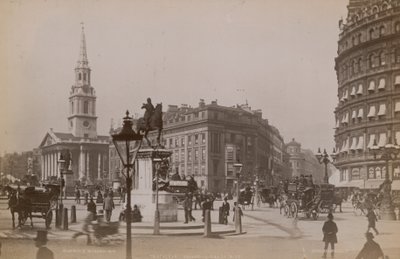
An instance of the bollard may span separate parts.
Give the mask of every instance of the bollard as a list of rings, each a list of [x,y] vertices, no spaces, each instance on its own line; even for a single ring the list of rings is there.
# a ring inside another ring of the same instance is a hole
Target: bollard
[[[55,210],[55,227],[58,228],[60,227],[60,221],[61,223],[60,219],[60,215],[59,210],[57,207]]]
[[[204,233],[204,237],[210,237],[211,235],[211,214],[210,210],[206,210],[205,212],[205,216]]]
[[[73,205],[71,207],[71,223],[76,223],[76,207],[77,206]]]
[[[63,217],[62,215],[63,223],[63,230],[68,230],[68,210],[69,209],[65,208],[63,210]]]
[[[235,210],[235,233],[237,234],[241,234],[242,232],[242,227],[241,220],[242,212],[240,207],[238,205],[237,209],[238,208],[236,212]]]

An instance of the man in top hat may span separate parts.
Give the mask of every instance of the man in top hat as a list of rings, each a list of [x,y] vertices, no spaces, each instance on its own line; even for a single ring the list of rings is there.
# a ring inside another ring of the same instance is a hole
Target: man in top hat
[[[364,245],[364,246],[360,252],[357,256],[356,259],[377,259],[381,258],[382,259],[384,258],[384,254],[379,244],[374,241],[373,242],[374,235],[370,232],[368,232],[365,234],[367,241]]]
[[[39,248],[36,255],[36,259],[54,259],[54,255],[52,251],[45,246],[48,240],[47,237],[47,231],[45,230],[38,230],[37,233],[37,237],[34,239],[36,247],[38,247]]]

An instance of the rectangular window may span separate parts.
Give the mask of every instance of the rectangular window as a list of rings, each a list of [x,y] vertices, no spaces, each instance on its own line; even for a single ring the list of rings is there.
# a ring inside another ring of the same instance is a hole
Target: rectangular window
[[[196,147],[195,151],[194,160],[197,161],[198,161],[199,157],[199,151]]]
[[[205,116],[205,112],[201,112],[201,118],[204,118]]]
[[[184,162],[185,158],[185,151],[186,150],[182,149],[180,151],[180,162]]]
[[[179,150],[175,150],[174,153],[174,162],[179,162]]]
[[[202,152],[201,156],[201,160],[203,160],[203,162],[206,158],[206,149],[204,148],[202,148],[201,152]]]
[[[178,141],[179,141],[178,138],[175,138],[175,147],[178,147],[179,146]]]
[[[192,143],[191,136],[190,134],[188,137],[188,144],[190,147]]]
[[[185,143],[185,141],[184,137],[182,138],[181,139],[181,147],[184,147]]]
[[[169,147],[172,147],[173,139],[171,138],[169,138]]]
[[[202,138],[202,144],[205,144],[206,142],[206,134],[204,133],[201,134]]]
[[[199,136],[198,134],[195,134],[195,144],[198,144]]]
[[[187,158],[188,162],[191,162],[192,160],[192,151],[193,150],[189,149],[187,151]]]

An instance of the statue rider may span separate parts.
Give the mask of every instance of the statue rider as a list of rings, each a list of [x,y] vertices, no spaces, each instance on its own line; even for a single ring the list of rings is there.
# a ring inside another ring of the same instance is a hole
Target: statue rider
[[[151,101],[151,98],[147,98],[147,103],[143,104],[142,109],[146,109],[146,111],[144,115],[145,125],[147,129],[150,129],[150,121],[151,117],[153,114],[155,109]]]

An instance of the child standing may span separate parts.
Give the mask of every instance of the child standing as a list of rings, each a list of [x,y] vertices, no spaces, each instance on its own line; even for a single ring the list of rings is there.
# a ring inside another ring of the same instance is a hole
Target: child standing
[[[333,214],[329,213],[327,217],[328,219],[324,224],[322,230],[324,235],[323,240],[325,242],[324,251],[322,258],[326,258],[328,246],[330,243],[331,247],[331,257],[334,258],[334,251],[335,243],[337,243],[337,238],[336,234],[338,231],[337,225],[336,224],[333,220]]]

